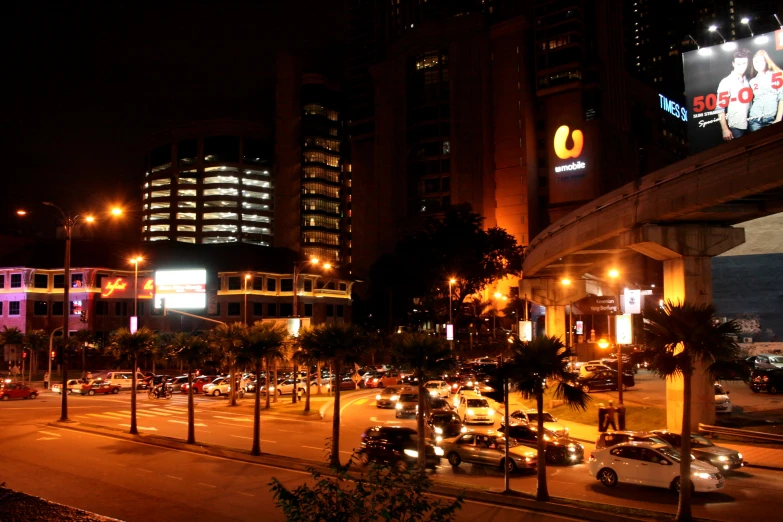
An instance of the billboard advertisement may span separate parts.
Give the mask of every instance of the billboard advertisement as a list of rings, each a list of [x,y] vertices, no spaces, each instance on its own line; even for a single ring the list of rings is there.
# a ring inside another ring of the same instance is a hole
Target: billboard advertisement
[[[701,152],[724,142],[736,139],[781,121],[783,114],[783,29],[774,32],[688,52],[683,54],[684,77],[688,112],[688,130],[691,154]]]
[[[186,310],[191,309],[205,309],[207,304],[206,293],[206,269],[190,269],[188,270],[160,270],[155,272],[154,283],[155,296],[153,306],[157,309],[161,308],[161,299],[165,298],[167,308]]]
[[[104,278],[101,282],[101,292],[100,296],[105,299],[134,298],[134,282],[133,278],[119,277],[114,277],[110,278]],[[150,277],[144,277],[138,279],[139,285],[139,290],[136,297],[140,299],[152,299],[154,290],[154,278]]]

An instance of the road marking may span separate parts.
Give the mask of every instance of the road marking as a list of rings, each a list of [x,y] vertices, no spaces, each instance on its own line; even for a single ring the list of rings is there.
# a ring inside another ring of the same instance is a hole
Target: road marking
[[[108,415],[92,413],[87,413],[86,416],[102,418],[116,420],[119,418],[125,418],[128,416],[124,415],[120,417],[113,415]]]
[[[36,441],[47,440],[56,440],[59,438],[55,437],[42,437],[37,439],[36,440]]]
[[[229,420],[243,422],[251,422],[254,420],[250,418],[240,418],[226,417],[215,415],[212,417],[217,418]]]
[[[137,430],[157,431],[157,428],[153,427],[147,427],[137,426]],[[125,427],[130,427],[130,424],[118,424],[118,426]]]
[[[187,425],[188,423],[187,421],[183,421],[171,419],[166,420],[171,423],[174,423]],[[199,427],[207,427],[207,425],[202,423],[194,423],[194,426]]]
[[[138,470],[149,473],[153,473],[153,471],[141,468],[137,468],[137,470]]]
[[[197,483],[197,485],[207,486],[208,487],[212,488],[216,488],[217,486],[209,484],[201,483]]]
[[[180,413],[187,413],[189,409],[185,408],[173,407],[166,407],[164,408],[166,411],[170,411]]]
[[[169,413],[160,411],[152,410],[145,410],[144,412],[159,416],[167,416],[167,417],[172,415],[172,413]]]
[[[241,492],[237,492],[240,494],[251,497],[255,497],[255,495],[247,493]]]
[[[130,415],[132,411],[122,411],[118,412],[103,412],[106,414],[112,414],[116,415],[119,414]],[[136,413],[137,416],[146,417],[154,417],[154,415],[147,414],[143,412],[137,410]]]
[[[39,430],[38,432],[42,434],[49,435],[54,437],[58,437],[62,436],[58,434],[45,431]]]
[[[358,405],[364,404],[369,399],[365,398],[362,398],[353,403],[353,404]]]
[[[219,425],[229,426],[245,428],[249,427],[247,425],[235,424],[219,422],[216,423]]]
[[[166,477],[178,480],[184,480],[180,477],[172,476],[170,475],[166,475]]]
[[[244,439],[253,440],[253,438],[252,437],[242,436],[235,435],[231,435],[231,437]]]
[[[321,448],[309,446],[303,446],[301,447],[310,449],[319,450],[323,450],[327,448]]]

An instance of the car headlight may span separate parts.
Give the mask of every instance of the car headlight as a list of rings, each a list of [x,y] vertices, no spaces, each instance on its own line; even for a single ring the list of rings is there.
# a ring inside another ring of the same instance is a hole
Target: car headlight
[[[438,391],[436,390],[430,390],[429,394],[432,396],[436,396],[438,395]]]
[[[395,395],[391,396],[390,400],[392,401],[396,401],[400,398],[399,397],[398,395]]]
[[[434,449],[435,455],[438,456],[444,456],[444,450],[441,448],[436,446]]]
[[[418,452],[415,450],[409,449],[405,449],[404,452],[407,456],[409,456],[413,458],[418,458]]]
[[[711,475],[708,473],[701,472],[697,472],[693,474],[695,478],[696,477],[702,479],[709,479]]]
[[[728,461],[730,459],[726,456],[722,455],[718,457],[718,459],[719,461],[724,462]]]
[[[488,411],[489,416],[493,416],[495,413],[495,411],[494,410],[490,408]]]
[[[741,453],[738,453],[737,455],[740,460],[742,460],[742,458],[743,458]]]
[[[434,429],[434,433],[442,435],[443,433],[443,432],[442,428],[436,426]]]
[[[576,451],[576,447],[572,444],[569,444],[568,449],[569,452],[574,452]]]
[[[468,409],[466,413],[468,414],[466,415],[473,416],[474,414],[474,410],[470,409]]]
[[[401,403],[397,403],[395,407],[397,409],[401,410],[403,406],[402,405]]]
[[[381,400],[381,396],[379,393],[377,396],[376,394],[376,399],[377,401]]]
[[[443,437],[441,436],[436,436],[435,441],[436,439],[436,443],[440,443],[443,439]],[[437,453],[437,449],[441,449],[440,448],[436,448],[436,455]],[[441,450],[442,452],[442,449]]]
[[[467,427],[463,426],[460,431],[462,432],[460,433],[466,433],[467,431]]]

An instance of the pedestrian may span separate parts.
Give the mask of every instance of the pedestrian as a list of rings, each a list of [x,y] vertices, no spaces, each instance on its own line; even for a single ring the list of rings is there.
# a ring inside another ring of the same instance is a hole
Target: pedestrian
[[[48,372],[46,372],[44,376],[44,389],[49,389],[49,385],[50,377]]]
[[[19,368],[15,363],[14,365],[11,369],[11,374],[13,378],[16,378],[20,372]]]
[[[87,380],[91,380],[93,377],[92,378],[92,374],[89,370],[86,374],[86,376]]]
[[[607,408],[606,419],[606,430],[611,424],[612,430],[617,431],[615,420],[615,415],[616,409],[613,405],[613,401],[609,400],[609,407]]]

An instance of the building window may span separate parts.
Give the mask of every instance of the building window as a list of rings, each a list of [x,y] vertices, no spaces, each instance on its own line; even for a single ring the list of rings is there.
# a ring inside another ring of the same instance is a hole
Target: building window
[[[270,317],[276,317],[277,315],[277,305],[274,303],[268,303],[267,306],[267,316]]]
[[[158,225],[152,225],[149,227],[149,231],[152,232],[166,232],[170,231],[170,225],[168,224],[160,224]]]
[[[252,289],[260,291],[263,290],[263,277],[254,277],[253,280],[252,285]]]
[[[195,237],[177,237],[177,241],[182,242],[195,244]]]
[[[241,310],[240,303],[236,302],[229,302],[227,305],[227,315],[230,316],[239,316],[241,312]]]
[[[71,274],[71,287],[74,288],[80,288],[84,287],[84,278],[83,274],[79,273],[75,274]]]
[[[151,197],[154,198],[170,197],[171,193],[171,190],[160,190],[156,191],[152,191],[150,194]]]
[[[293,279],[289,278],[284,278],[280,280],[280,291],[283,292],[289,292],[293,291]]]
[[[52,305],[52,316],[62,316],[63,314],[63,304],[62,300],[57,302],[53,302]]]
[[[138,316],[143,316],[145,313],[145,303],[143,302],[138,302]]]
[[[57,289],[60,288],[64,288],[64,274],[55,274],[53,278],[53,288]]]
[[[258,317],[262,317],[263,315],[263,303],[253,303],[253,315]]]
[[[283,317],[290,317],[294,315],[293,312],[293,304],[291,303],[281,303],[280,306],[280,316]]]
[[[34,288],[48,288],[48,284],[49,278],[47,274],[34,274]]]
[[[179,212],[181,213],[177,213],[177,219],[180,220],[196,220],[196,213],[187,213]],[[193,227],[193,231],[195,231],[195,227]],[[180,229],[178,226],[178,230]]]
[[[109,305],[108,301],[96,300],[95,303],[95,312],[97,316],[107,316],[109,313]]]
[[[5,275],[0,275],[0,288],[5,288]]]
[[[3,308],[4,302],[2,301],[0,301],[0,316],[2,316],[3,312]]]
[[[177,208],[196,208],[197,205],[195,201],[179,201],[177,206],[179,207]]]
[[[71,301],[70,304],[70,315],[80,315],[83,309],[83,305],[81,300],[76,300],[78,301]]]
[[[205,212],[202,217],[205,220],[238,220],[238,215],[234,212]]]
[[[9,302],[9,306],[8,315],[11,316],[19,316],[20,314],[20,301],[11,301]]]
[[[18,273],[14,274],[11,274],[10,283],[10,287],[13,288],[21,288],[22,284],[22,274]]]
[[[241,288],[241,278],[238,276],[230,276],[232,277],[228,277],[228,290],[240,290]]]
[[[104,278],[108,277],[108,274],[104,274],[100,273],[96,275],[96,288],[102,288],[102,283]]]
[[[177,232],[196,232],[196,228],[195,225],[177,225]]]
[[[119,301],[115,303],[115,316],[127,316],[128,314],[128,306],[127,308],[128,303],[124,301]]]
[[[328,304],[326,306],[326,316],[329,317],[333,317],[334,315],[334,305]]]
[[[48,301],[35,301],[33,307],[34,315],[39,316],[44,316],[48,315]]]
[[[304,316],[307,317],[312,317],[313,311],[313,305],[311,304],[305,304],[304,307]]]
[[[336,308],[336,313],[337,317],[341,318],[344,317],[344,305],[337,305]]]
[[[203,181],[204,184],[239,184],[239,178],[232,176],[211,176],[209,177],[205,177]]]
[[[312,292],[313,288],[312,280],[308,279],[307,278],[304,282],[304,291],[307,292]]]
[[[202,192],[204,196],[237,196],[239,193],[236,188],[215,188],[213,189],[206,189]]]
[[[206,208],[216,208],[237,207],[237,202],[235,201],[207,201],[202,205]]]
[[[339,283],[339,290],[342,291],[346,291],[347,289],[347,284],[345,283]]]
[[[197,196],[197,190],[193,189],[178,189],[177,191],[177,195],[181,197],[193,197]]]
[[[277,290],[277,279],[275,278],[267,278],[267,291],[274,292],[278,291]]]
[[[154,187],[161,186],[166,186],[170,185],[172,179],[168,178],[161,178],[163,179],[152,180],[150,184]]]

